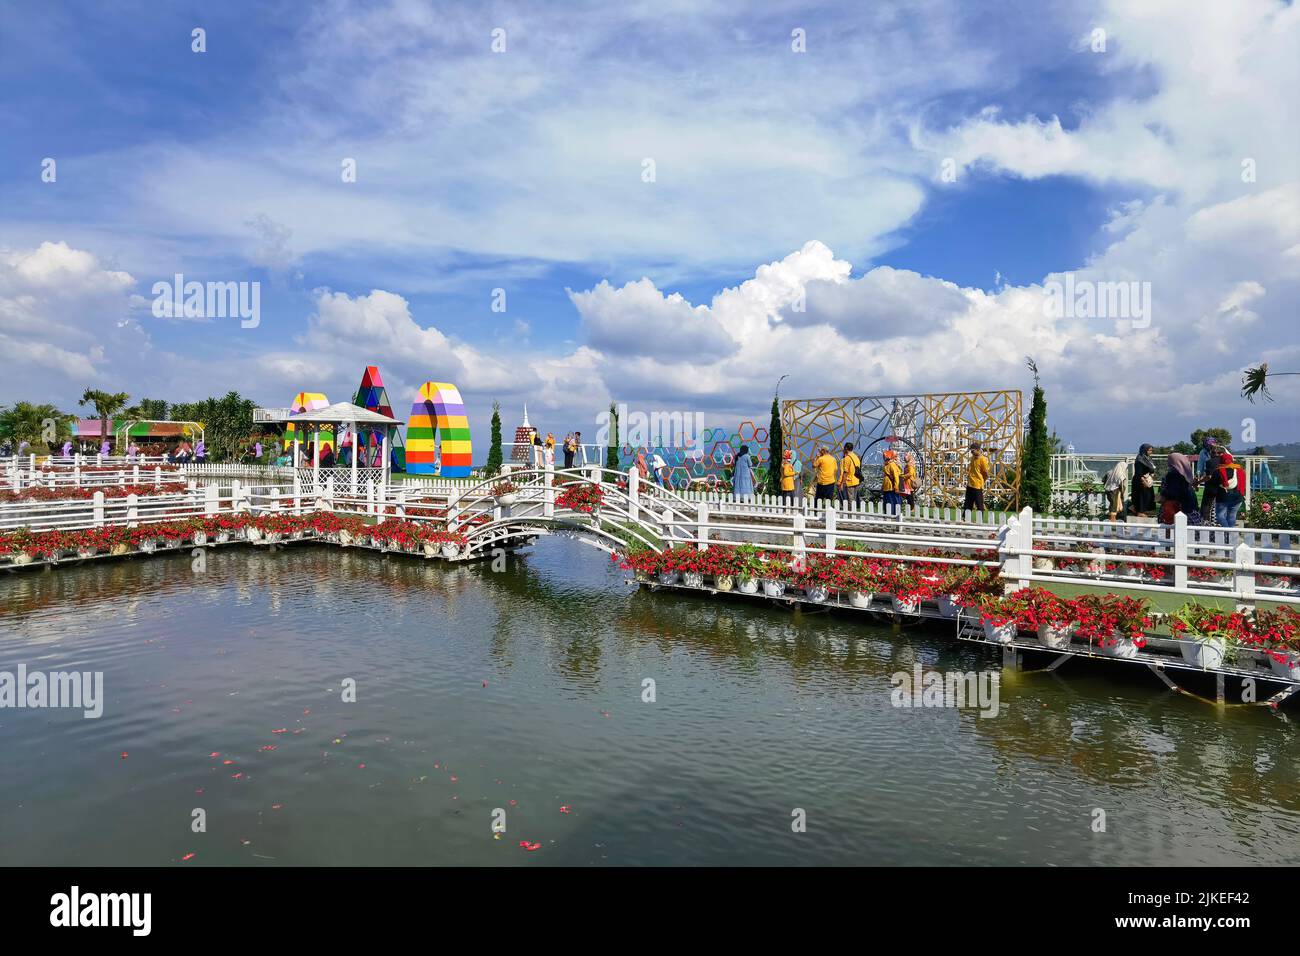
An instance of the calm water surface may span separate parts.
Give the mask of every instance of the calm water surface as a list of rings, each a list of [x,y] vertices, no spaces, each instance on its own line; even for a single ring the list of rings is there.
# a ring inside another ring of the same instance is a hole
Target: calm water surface
[[[186,865],[379,864],[1293,864],[1300,861],[1300,755],[1294,718],[1243,708],[1223,710],[1158,690],[1138,668],[1066,665],[1066,680],[1047,674],[1004,674],[999,717],[986,720],[974,710],[894,708],[889,675],[920,664],[947,670],[997,669],[994,653],[922,627],[898,629],[856,618],[638,591],[599,553],[573,541],[548,538],[501,573],[306,545],[271,554],[242,548],[212,552],[202,575],[183,557],[95,563],[79,567],[0,575],[0,668],[103,670],[107,704],[98,721],[69,710],[0,710],[0,863],[169,865],[194,852]],[[506,810],[506,834],[492,838],[493,808]],[[791,833],[793,809],[807,811],[807,833]],[[193,809],[206,810],[207,833],[191,832]],[[356,680],[357,702],[341,701],[343,679]],[[645,678],[656,681],[657,702],[640,701]],[[1096,808],[1106,812],[1106,832],[1092,832]]]

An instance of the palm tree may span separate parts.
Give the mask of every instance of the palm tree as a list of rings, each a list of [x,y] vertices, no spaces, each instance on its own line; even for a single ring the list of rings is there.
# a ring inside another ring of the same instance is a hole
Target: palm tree
[[[25,401],[19,401],[13,407],[0,412],[0,439],[10,442],[15,451],[24,441],[33,446],[52,444],[70,435],[70,424],[73,417],[62,412],[53,405],[45,404],[36,405]]]
[[[129,399],[129,393],[109,393],[101,390],[87,389],[78,403],[81,407],[90,404],[94,406],[96,414],[101,422],[101,440],[108,440],[108,423],[110,418],[125,408]]]
[[[1257,395],[1270,401],[1274,401],[1268,389],[1268,380],[1270,376],[1275,377],[1282,375],[1300,375],[1300,372],[1269,372],[1268,363],[1261,363],[1259,366],[1247,369],[1243,376],[1241,395],[1253,403]]]

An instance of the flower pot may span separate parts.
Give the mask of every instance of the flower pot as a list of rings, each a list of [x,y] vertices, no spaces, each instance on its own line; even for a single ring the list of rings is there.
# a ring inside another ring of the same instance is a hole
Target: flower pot
[[[15,552],[11,558],[13,564],[18,565],[26,565],[32,563],[32,555],[26,552]]]
[[[246,528],[245,536],[247,541],[255,543],[261,541],[264,535],[261,529],[251,525]]]
[[[829,596],[829,588],[822,586],[811,586],[805,589],[805,595],[810,601],[819,602],[825,602]]]
[[[678,583],[680,575],[675,571],[663,571],[658,573],[657,578],[658,582],[662,585],[670,586]]]
[[[1135,580],[1139,581],[1145,578],[1146,574],[1145,570],[1140,567],[1133,567],[1131,566],[1120,569],[1119,576],[1122,579]]]
[[[182,538],[168,538],[164,540],[164,547],[169,548],[180,548],[184,543]]]
[[[869,592],[851,591],[849,594],[849,603],[856,608],[869,608],[874,597],[873,593]]]
[[[685,585],[691,587],[702,588],[704,583],[704,575],[700,572],[684,572],[683,579]]]
[[[460,547],[456,543],[448,542],[443,542],[441,546],[441,553],[443,558],[450,560],[458,557],[460,553]]]
[[[939,594],[936,599],[936,603],[941,616],[948,619],[956,618],[960,610],[960,605],[957,601],[954,595],[946,594]]]
[[[730,591],[734,586],[734,578],[729,575],[721,575],[714,578],[714,587],[720,591]]]
[[[77,550],[77,557],[83,559],[94,557],[98,553],[98,549],[93,547],[88,548],[81,548]]]
[[[219,545],[224,544],[229,542],[231,538],[231,535],[229,531],[216,531],[215,542]]]
[[[203,546],[207,544],[208,538],[206,532],[202,531],[196,531],[193,536],[193,544],[197,546]]]
[[[1127,659],[1135,658],[1139,650],[1138,646],[1131,638],[1123,636],[1117,636],[1112,643],[1106,646],[1098,646],[1099,651],[1104,655],[1116,658]]]
[[[1300,681],[1300,653],[1271,651],[1267,654],[1272,672],[1278,676],[1291,681]],[[1281,661],[1276,659],[1275,653],[1285,658]]]
[[[518,494],[514,492],[506,494],[497,497],[497,503],[502,506],[510,506],[517,502],[518,498]]]
[[[283,534],[277,531],[269,531],[264,533],[265,540],[269,543],[277,543],[282,540]]]
[[[112,545],[109,553],[113,556],[119,556],[127,554],[130,549],[130,545],[125,542],[119,542]]]
[[[139,550],[144,553],[153,553],[157,547],[157,539],[146,539],[139,542],[138,547]]]
[[[1185,661],[1190,664],[1205,669],[1218,668],[1222,666],[1226,650],[1226,640],[1221,637],[1208,637],[1198,635],[1185,638],[1179,641],[1179,648]]]
[[[762,579],[762,585],[764,596],[775,598],[781,597],[785,594],[786,585],[784,581],[769,579]]]
[[[1045,624],[1040,624],[1037,629],[1037,638],[1040,643],[1049,648],[1061,649],[1069,646],[1074,629],[1074,625],[1067,625],[1059,627],[1055,627]]]
[[[999,624],[986,620],[983,624],[983,629],[987,640],[1002,644],[1011,644],[1017,636],[1017,628],[1014,622]]]
[[[917,612],[920,601],[916,598],[901,600],[896,595],[890,595],[890,601],[891,607],[895,613],[906,614],[913,614]]]
[[[1046,557],[1033,557],[1032,565],[1035,570],[1046,571],[1050,571],[1055,570],[1055,563],[1054,559]]]
[[[757,578],[749,577],[741,577],[737,579],[737,590],[742,593],[747,594],[756,594],[759,588],[759,583]]]

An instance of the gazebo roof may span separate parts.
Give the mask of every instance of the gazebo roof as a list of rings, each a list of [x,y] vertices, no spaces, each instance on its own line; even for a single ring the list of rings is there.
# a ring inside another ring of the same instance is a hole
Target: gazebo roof
[[[397,420],[348,402],[338,402],[323,408],[305,412],[290,417],[285,420],[295,423],[354,423],[360,425],[398,425]]]

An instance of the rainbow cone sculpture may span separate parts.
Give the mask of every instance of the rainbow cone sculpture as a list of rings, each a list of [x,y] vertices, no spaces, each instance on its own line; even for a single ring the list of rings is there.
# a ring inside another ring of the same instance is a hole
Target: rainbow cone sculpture
[[[406,460],[407,472],[413,474],[433,474],[438,453],[438,432],[441,431],[441,469],[437,473],[446,478],[469,477],[471,470],[471,436],[465,408],[458,389],[450,383],[427,382],[420,387],[417,398],[412,407],[407,429]]]

